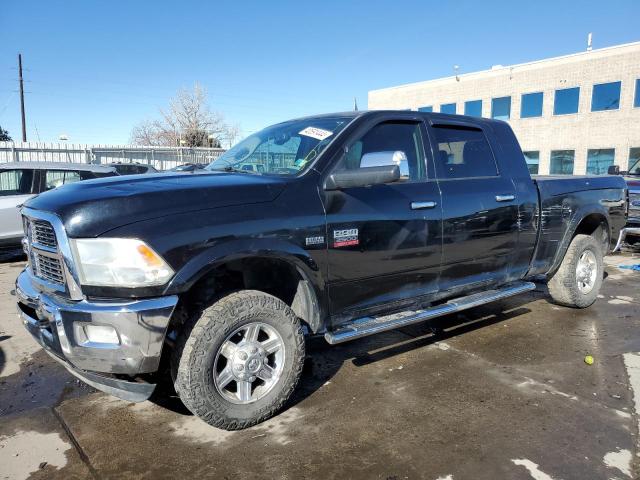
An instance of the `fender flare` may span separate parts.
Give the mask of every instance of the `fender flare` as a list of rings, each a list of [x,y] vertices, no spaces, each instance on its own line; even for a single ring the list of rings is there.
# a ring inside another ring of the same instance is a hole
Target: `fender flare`
[[[606,226],[609,242],[611,238],[611,230],[607,208],[599,204],[595,204],[591,203],[583,206],[576,210],[570,218],[564,235],[558,246],[553,262],[548,274],[552,275],[559,267],[565,256],[566,252],[580,225],[586,218],[592,215],[598,215],[602,217]]]
[[[176,273],[165,289],[162,295],[172,295],[184,293],[205,276],[220,266],[230,261],[251,258],[263,258],[280,260],[294,267],[301,279],[292,307],[296,313],[301,314],[297,309],[305,309],[308,313],[305,319],[314,333],[318,332],[324,327],[323,321],[326,317],[327,307],[324,278],[316,261],[310,256],[308,252],[299,246],[280,239],[266,238],[254,238],[250,239],[236,239],[219,243],[203,250],[188,260]]]

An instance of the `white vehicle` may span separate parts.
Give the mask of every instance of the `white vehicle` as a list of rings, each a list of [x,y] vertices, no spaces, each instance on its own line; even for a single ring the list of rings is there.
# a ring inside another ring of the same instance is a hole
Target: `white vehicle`
[[[22,222],[18,207],[30,198],[40,193],[60,186],[64,184],[84,180],[117,175],[115,168],[96,165],[73,163],[36,162],[14,162],[0,164],[0,249],[19,247],[23,234]]]

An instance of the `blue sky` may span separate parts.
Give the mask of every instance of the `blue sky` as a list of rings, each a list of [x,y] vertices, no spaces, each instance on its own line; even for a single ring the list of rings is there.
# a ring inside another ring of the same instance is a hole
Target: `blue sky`
[[[461,73],[581,51],[585,48],[587,32],[593,32],[595,48],[640,40],[640,0],[600,1],[471,1],[333,1],[311,2],[275,1],[174,1],[4,0],[0,6],[0,124],[16,139],[20,138],[19,102],[17,92],[17,53],[21,51],[24,60],[28,140],[54,141],[64,132],[72,143],[127,143],[132,127],[144,119],[153,119],[178,89],[199,82],[207,89],[212,107],[233,123],[238,123],[246,134],[277,121],[308,114],[352,109],[354,96],[361,108],[366,108],[367,90],[451,75],[453,64],[459,64]]]

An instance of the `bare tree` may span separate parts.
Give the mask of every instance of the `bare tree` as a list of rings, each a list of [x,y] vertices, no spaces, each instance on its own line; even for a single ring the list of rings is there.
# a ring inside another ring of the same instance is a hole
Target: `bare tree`
[[[230,148],[235,145],[238,140],[242,137],[242,130],[238,124],[234,124],[228,126],[224,140],[226,141],[228,148]]]
[[[141,145],[176,146],[182,145],[191,147],[220,146],[223,140],[228,139],[231,133],[235,139],[238,135],[239,130],[237,126],[230,126],[226,123],[222,114],[212,111],[208,103],[206,91],[197,82],[192,90],[182,89],[170,100],[168,108],[160,110],[160,119],[142,122],[132,129],[131,136],[131,143]]]
[[[149,121],[144,121],[139,124],[132,129],[130,137],[130,143],[138,145],[143,145],[147,146],[154,145],[165,145],[158,143],[158,132],[153,122]]]

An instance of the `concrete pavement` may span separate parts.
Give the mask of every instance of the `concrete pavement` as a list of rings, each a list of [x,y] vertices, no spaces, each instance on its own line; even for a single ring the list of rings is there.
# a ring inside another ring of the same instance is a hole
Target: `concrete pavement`
[[[607,257],[607,275],[600,300],[587,310],[568,309],[549,304],[543,286],[532,293],[431,322],[436,334],[425,324],[331,348],[319,339],[309,343],[309,357],[300,389],[286,411],[268,422],[244,431],[230,432],[213,429],[188,413],[176,398],[161,397],[154,403],[130,404],[86,388],[40,351],[16,320],[11,290],[21,262],[0,264],[0,478],[266,478],[499,479],[626,479],[638,476],[637,420],[634,405],[640,398],[640,363],[640,273],[618,268],[620,264],[640,263],[640,255]],[[587,353],[596,359],[592,366],[583,363]]]

